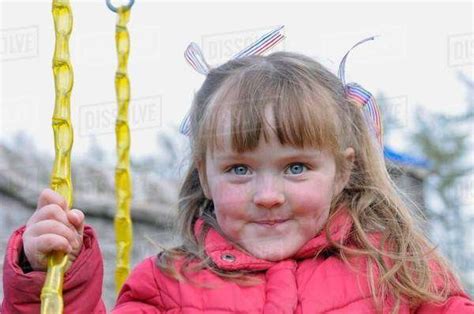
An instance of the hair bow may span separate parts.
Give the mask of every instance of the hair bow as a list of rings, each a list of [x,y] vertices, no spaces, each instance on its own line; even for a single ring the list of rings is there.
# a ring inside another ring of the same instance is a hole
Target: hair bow
[[[365,42],[375,39],[375,36],[371,36],[360,41],[350,48],[348,52],[344,56],[339,66],[338,75],[344,85],[346,97],[351,100],[361,108],[370,130],[373,134],[381,146],[383,147],[383,128],[381,120],[381,113],[375,99],[372,94],[357,83],[346,83],[345,78],[345,66],[347,58],[352,49]]]
[[[361,108],[370,130],[373,134],[381,146],[383,146],[383,127],[381,121],[381,114],[379,108],[373,95],[357,83],[346,83],[345,78],[345,66],[347,58],[352,49],[365,42],[374,39],[375,36],[364,39],[353,45],[344,56],[339,66],[338,75],[344,86],[346,97],[351,100]],[[260,55],[277,44],[286,37],[281,32],[284,26],[282,25],[267,33],[254,42],[250,45],[234,55],[231,59],[240,58],[251,55]],[[212,68],[208,65],[200,48],[196,43],[191,42],[185,51],[184,56],[188,63],[200,74],[207,75]],[[181,124],[179,130],[183,134],[190,135],[190,113],[188,113]]]
[[[231,59],[235,59],[253,55],[261,55],[284,39],[285,36],[281,33],[284,26],[281,25],[264,35],[244,49],[233,55]],[[184,55],[187,62],[200,74],[207,75],[212,68],[208,65],[200,48],[195,42],[191,42],[185,51]],[[188,113],[181,124],[179,129],[182,134],[186,135],[190,135],[190,113]]]

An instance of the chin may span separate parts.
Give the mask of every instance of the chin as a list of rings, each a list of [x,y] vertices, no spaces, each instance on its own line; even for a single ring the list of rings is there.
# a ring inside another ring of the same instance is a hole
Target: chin
[[[291,251],[282,251],[278,248],[274,248],[274,250],[273,251],[271,247],[268,246],[264,247],[255,247],[251,249],[248,249],[249,253],[255,257],[261,259],[274,262],[284,260],[291,257],[295,252]]]

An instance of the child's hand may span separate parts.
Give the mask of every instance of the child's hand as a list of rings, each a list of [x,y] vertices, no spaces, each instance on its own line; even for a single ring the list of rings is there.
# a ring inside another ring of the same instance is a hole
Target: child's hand
[[[47,269],[47,256],[54,251],[61,251],[68,254],[70,262],[67,267],[68,268],[77,257],[81,249],[83,241],[84,215],[79,209],[73,209],[66,212],[67,206],[66,200],[59,194],[49,189],[44,189],[40,195],[38,202],[37,209],[27,222],[25,231],[23,235],[23,243],[25,255],[29,262],[33,270],[44,271]]]

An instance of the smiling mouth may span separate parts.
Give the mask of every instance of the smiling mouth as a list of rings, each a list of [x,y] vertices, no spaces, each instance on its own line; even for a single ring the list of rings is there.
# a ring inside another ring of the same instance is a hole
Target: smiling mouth
[[[271,220],[257,221],[254,223],[267,226],[271,226],[283,223],[289,220],[287,219],[280,219],[276,220]]]

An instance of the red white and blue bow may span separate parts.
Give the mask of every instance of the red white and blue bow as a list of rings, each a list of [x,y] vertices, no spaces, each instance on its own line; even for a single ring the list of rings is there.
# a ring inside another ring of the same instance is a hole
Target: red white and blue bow
[[[267,33],[247,47],[235,54],[232,59],[240,58],[252,55],[261,55],[280,42],[285,37],[282,33],[284,26],[282,25]],[[200,74],[207,75],[211,68],[205,59],[200,47],[195,42],[191,42],[185,51],[184,55],[187,62]],[[190,135],[190,115],[188,113],[181,124],[179,129],[182,134]]]
[[[346,83],[345,78],[345,66],[347,58],[352,49],[363,43],[374,39],[375,35],[364,39],[355,44],[344,56],[339,66],[338,75],[345,88],[346,97],[352,101],[361,108],[370,130],[373,134],[381,146],[383,147],[383,129],[381,113],[375,99],[372,94],[357,83]]]
[[[350,48],[341,61],[339,66],[338,75],[343,84],[345,89],[346,97],[352,101],[361,108],[370,130],[381,146],[383,146],[383,129],[380,110],[373,95],[357,83],[346,83],[345,78],[345,66],[347,58],[352,49],[365,42],[376,38],[373,36],[360,41]],[[281,32],[284,26],[280,26],[261,37],[256,41],[233,56],[232,59],[240,58],[251,55],[260,55],[274,46],[286,37]],[[197,72],[207,76],[211,68],[205,60],[203,53],[197,44],[193,42],[188,45],[184,55],[186,60]],[[188,113],[181,124],[179,129],[182,134],[190,135],[190,115]]]

